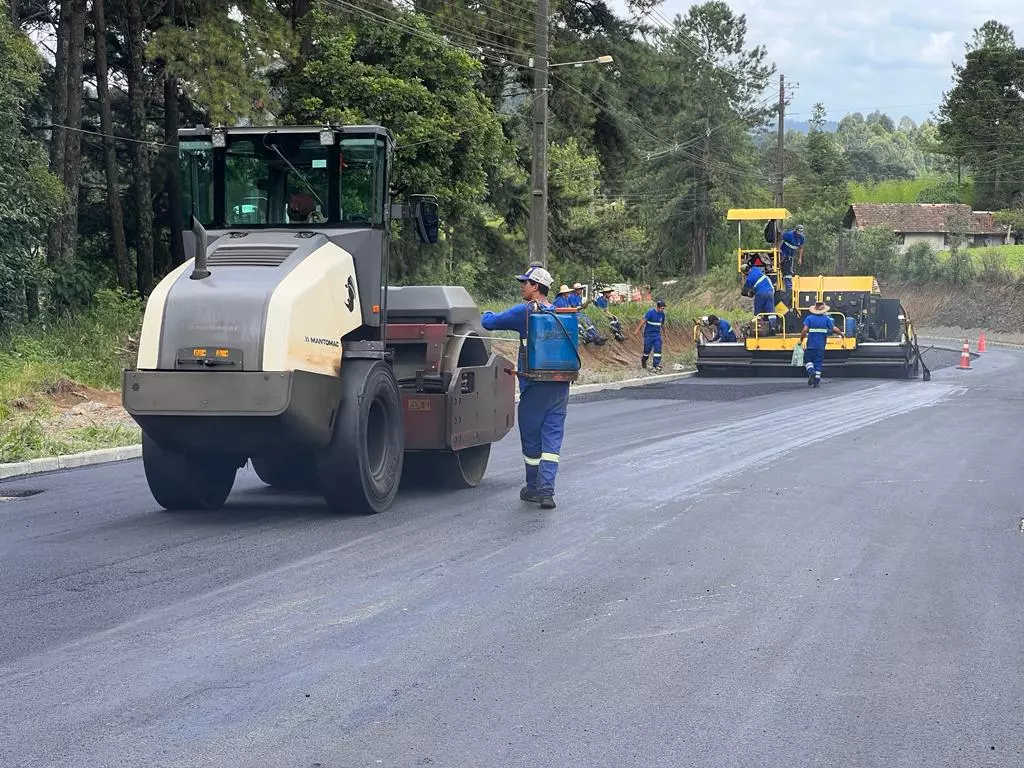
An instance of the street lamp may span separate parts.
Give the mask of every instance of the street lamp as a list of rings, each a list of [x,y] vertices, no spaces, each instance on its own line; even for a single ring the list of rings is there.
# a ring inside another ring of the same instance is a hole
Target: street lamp
[[[534,76],[533,103],[533,134],[532,149],[530,239],[529,243],[530,263],[547,266],[547,117],[548,95],[548,70],[553,67],[572,66],[577,68],[589,63],[609,64],[613,62],[612,55],[601,55],[593,59],[553,64],[549,64],[547,58],[547,43],[548,23],[547,0],[539,0],[536,21],[537,48],[536,59],[531,58],[528,65],[533,68]]]

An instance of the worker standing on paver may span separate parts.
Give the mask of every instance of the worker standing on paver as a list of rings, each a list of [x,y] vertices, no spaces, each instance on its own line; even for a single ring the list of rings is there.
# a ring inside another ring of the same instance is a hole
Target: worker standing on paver
[[[650,308],[646,313],[642,322],[637,331],[638,336],[643,332],[643,350],[641,360],[641,366],[646,370],[648,359],[653,351],[653,372],[661,373],[662,341],[662,332],[666,317],[665,310],[665,301],[659,298],[656,302],[655,307]]]
[[[803,225],[798,225],[793,229],[787,230],[782,234],[780,244],[781,253],[780,266],[787,291],[792,291],[795,258],[797,265],[802,265],[802,260],[805,241],[804,229]]]
[[[515,305],[500,313],[484,312],[480,320],[486,330],[506,330],[519,332],[520,346],[518,360],[520,397],[517,414],[526,474],[526,486],[521,489],[520,498],[525,501],[539,503],[542,509],[554,509],[555,480],[559,463],[569,396],[569,383],[558,381],[530,381],[521,374],[526,367],[527,320],[531,302],[542,308],[551,308],[547,295],[553,282],[552,276],[544,267],[531,266],[526,272],[516,278],[521,284],[521,292],[524,303]]]
[[[748,292],[753,293],[755,322],[759,321],[757,315],[767,314],[770,329],[774,331],[776,322],[774,297],[775,293],[775,288],[770,278],[762,268],[758,266],[747,265],[744,269],[746,276],[744,287]]]
[[[828,315],[829,307],[822,302],[818,302],[810,308],[810,313],[804,317],[803,326],[799,344],[804,345],[806,340],[804,360],[808,378],[808,386],[819,387],[822,374],[822,368],[827,339],[829,333],[835,333],[842,337],[846,336],[835,324],[832,318]]]

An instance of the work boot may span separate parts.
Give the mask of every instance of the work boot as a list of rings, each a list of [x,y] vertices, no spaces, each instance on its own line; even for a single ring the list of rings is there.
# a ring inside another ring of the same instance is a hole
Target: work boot
[[[815,379],[815,373],[812,369],[808,374],[808,379],[807,384],[809,387],[814,385]]]
[[[540,507],[543,509],[555,509],[556,505],[552,495],[548,495],[540,497]]]
[[[543,498],[540,492],[531,490],[527,487],[523,486],[520,491],[520,499],[527,502],[536,503],[541,502]]]
[[[814,388],[819,388],[820,386],[821,381],[819,378],[815,378],[813,385]]]
[[[647,358],[642,358],[641,363],[641,367],[646,370],[647,368]]]

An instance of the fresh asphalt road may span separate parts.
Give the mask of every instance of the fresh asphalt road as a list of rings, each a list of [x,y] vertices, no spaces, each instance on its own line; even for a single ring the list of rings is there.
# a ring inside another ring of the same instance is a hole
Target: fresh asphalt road
[[[386,513],[370,518],[331,517],[317,499],[274,494],[246,470],[224,510],[210,514],[161,512],[151,499],[138,461],[0,483],[0,497],[33,490],[34,496],[0,502],[0,764],[6,767],[221,766],[228,768],[643,766],[722,768],[1020,766],[1024,761],[1024,545],[1020,458],[1024,452],[1024,352],[991,348],[968,371],[936,370],[930,383],[829,380],[817,391],[800,381],[685,381],[583,398],[571,405],[555,512],[545,512],[517,500],[523,470],[515,432],[495,447],[488,476],[478,489],[452,493],[408,492]]]

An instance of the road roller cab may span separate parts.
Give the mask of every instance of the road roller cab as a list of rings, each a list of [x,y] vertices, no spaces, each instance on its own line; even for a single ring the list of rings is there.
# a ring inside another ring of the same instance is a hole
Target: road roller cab
[[[136,368],[123,372],[123,403],[143,431],[143,461],[151,492],[164,508],[217,508],[226,501],[238,471],[249,459],[262,481],[283,490],[320,492],[333,510],[376,513],[390,507],[402,477],[453,487],[476,486],[486,471],[490,446],[514,426],[513,362],[493,352],[479,324],[480,313],[465,288],[429,286],[388,287],[387,275],[392,216],[407,220],[421,243],[437,242],[437,204],[429,195],[393,205],[389,193],[394,144],[389,132],[381,126],[184,129],[179,135],[183,201],[192,225],[184,234],[188,260],[161,280],[147,300]]]

